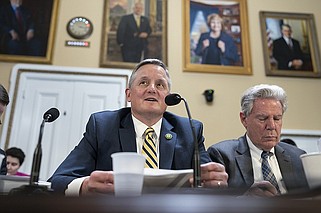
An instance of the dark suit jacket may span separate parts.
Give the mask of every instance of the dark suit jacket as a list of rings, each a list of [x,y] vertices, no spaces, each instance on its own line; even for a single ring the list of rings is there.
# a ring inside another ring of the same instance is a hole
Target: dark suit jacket
[[[9,34],[9,32],[13,29],[19,34],[20,39],[25,39],[26,33],[29,29],[34,29],[34,22],[33,22],[31,14],[29,10],[23,6],[20,6],[21,10],[20,8],[22,19],[22,28],[20,28],[14,11],[10,4],[7,5],[0,9],[0,31],[3,33]]]
[[[146,32],[149,36],[152,32],[148,18],[144,16],[140,16],[140,26],[138,27],[136,23],[135,18],[133,14],[129,14],[122,17],[117,29],[117,42],[121,47],[123,57],[124,61],[137,62],[141,60],[142,51],[147,51],[148,42],[147,38],[139,38],[138,35],[142,32]]]
[[[95,170],[103,170],[107,171],[112,170],[112,163],[111,154],[118,152],[137,152],[136,143],[136,136],[132,119],[130,108],[124,108],[116,111],[105,111],[92,114],[87,124],[85,133],[81,141],[67,157],[58,168],[50,179],[53,189],[57,192],[63,193],[70,182],[76,178],[88,176]],[[175,170],[182,169],[189,169],[193,167],[193,160],[194,146],[193,137],[188,119],[166,112],[164,114],[159,138],[160,142],[160,158],[159,167],[163,169],[171,169]],[[199,144],[199,148],[201,155],[201,163],[211,162],[203,143],[203,126],[201,122],[194,120],[195,130]],[[169,139],[164,138],[166,134],[171,134],[173,138]]]
[[[0,162],[1,167],[0,170],[0,175],[6,175],[7,173],[6,161],[6,157],[4,157],[5,158],[1,161],[3,162]],[[0,149],[0,154],[4,155],[5,156],[6,156],[4,150]]]
[[[213,145],[207,149],[212,161],[223,164],[229,176],[228,181],[229,187],[234,188],[239,188],[241,192],[247,190],[254,182],[254,178],[252,166],[252,162],[249,148],[245,135],[237,139],[223,141]],[[292,145],[281,142],[275,147],[275,153],[281,172],[287,191],[292,192],[299,190],[308,190],[309,188],[305,175],[301,160],[299,156],[306,152]]]
[[[37,38],[37,32],[35,29],[35,24],[32,18],[32,14],[30,10],[22,5],[20,6],[21,18],[21,26],[18,22],[18,18],[17,20],[15,13],[9,2],[9,4],[4,6],[0,9],[0,53],[19,55],[44,56],[45,52],[44,51],[44,47],[41,38]],[[19,36],[19,40],[12,40],[12,37],[10,33],[11,30],[14,30]],[[26,36],[28,31],[29,30],[34,30],[34,37],[28,41]]]
[[[278,64],[278,69],[283,70],[289,70],[294,69],[289,67],[288,66],[289,62],[295,59],[299,59],[303,61],[304,57],[303,58],[303,53],[301,49],[300,45],[298,41],[292,38],[292,42],[293,46],[292,50],[291,50],[283,37],[280,38],[273,41],[273,57],[277,60]]]

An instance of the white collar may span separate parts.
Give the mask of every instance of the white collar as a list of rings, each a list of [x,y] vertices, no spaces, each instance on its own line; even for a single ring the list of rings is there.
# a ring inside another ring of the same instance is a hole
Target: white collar
[[[136,138],[137,136],[141,136],[143,135],[145,131],[149,126],[148,126],[136,118],[132,115],[132,119],[133,121],[136,134]],[[152,126],[151,126],[154,130],[157,137],[158,138],[159,138],[161,127],[162,121],[162,117],[159,121]]]
[[[247,133],[246,136],[246,137],[249,148],[254,155],[259,156],[260,159],[261,156],[261,152],[262,154],[263,150],[255,146],[249,137]],[[274,154],[275,150],[274,146],[270,151],[270,152]]]

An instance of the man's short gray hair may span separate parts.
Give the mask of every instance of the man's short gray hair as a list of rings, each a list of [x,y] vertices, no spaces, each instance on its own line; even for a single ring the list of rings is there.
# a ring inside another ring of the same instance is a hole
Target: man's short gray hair
[[[288,105],[287,101],[287,97],[286,93],[283,88],[280,87],[276,85],[260,84],[261,85],[256,85],[252,87],[251,87],[244,92],[241,99],[241,110],[244,114],[247,117],[251,112],[253,108],[254,101],[258,99],[264,99],[268,98],[269,99],[273,99],[277,100],[281,103],[282,107],[282,111],[284,114],[287,109]]]

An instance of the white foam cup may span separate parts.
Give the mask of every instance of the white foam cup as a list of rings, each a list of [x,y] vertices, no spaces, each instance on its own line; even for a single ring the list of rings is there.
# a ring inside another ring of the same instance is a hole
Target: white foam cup
[[[115,196],[137,196],[141,195],[143,186],[144,174],[144,168],[145,158],[144,156],[134,152],[119,152],[111,155],[112,158],[114,177]]]
[[[312,189],[321,186],[321,171],[320,167],[321,157],[321,152],[313,152],[315,153],[310,153],[301,155],[300,158],[301,158],[304,169],[305,174],[310,188]]]

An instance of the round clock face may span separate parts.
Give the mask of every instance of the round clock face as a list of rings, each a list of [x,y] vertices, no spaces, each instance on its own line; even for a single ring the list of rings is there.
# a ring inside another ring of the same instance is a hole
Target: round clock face
[[[67,25],[67,31],[70,36],[76,39],[84,39],[88,37],[92,34],[93,30],[93,26],[91,22],[91,21],[86,18],[82,17],[75,17],[70,20]]]

